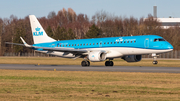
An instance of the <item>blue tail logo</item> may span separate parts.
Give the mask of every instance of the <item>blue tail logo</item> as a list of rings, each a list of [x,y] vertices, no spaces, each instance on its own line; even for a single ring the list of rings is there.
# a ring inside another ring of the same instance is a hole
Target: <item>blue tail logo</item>
[[[33,32],[33,36],[43,36],[43,31],[40,31],[41,28],[37,28],[39,27],[35,28],[36,32]]]

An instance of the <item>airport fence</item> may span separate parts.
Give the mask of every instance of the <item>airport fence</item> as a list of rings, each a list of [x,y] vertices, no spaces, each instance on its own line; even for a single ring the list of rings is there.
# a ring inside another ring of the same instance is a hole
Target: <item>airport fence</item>
[[[180,50],[175,50],[170,52],[159,54],[157,55],[159,55],[158,58],[169,58],[176,59],[180,59]],[[152,58],[152,54],[148,54],[146,55],[142,55],[142,58]]]
[[[11,56],[12,58],[12,56],[25,57],[56,57],[56,56],[48,54],[38,52],[28,53],[14,53],[10,52],[8,53],[4,53],[3,57],[4,56]]]
[[[27,57],[57,57],[49,54],[48,54],[36,52],[30,53],[15,53],[9,52],[11,53],[4,53],[3,56],[11,56],[12,58],[12,56]],[[170,52],[159,54],[157,55],[159,55],[158,58],[169,58],[176,59],[180,59],[180,50],[175,50]],[[142,58],[152,58],[151,54],[146,54],[148,55],[142,55]]]

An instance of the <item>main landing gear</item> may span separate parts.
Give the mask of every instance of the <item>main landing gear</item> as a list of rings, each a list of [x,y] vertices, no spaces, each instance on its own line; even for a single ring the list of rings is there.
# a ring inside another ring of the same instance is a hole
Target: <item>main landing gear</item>
[[[152,63],[156,65],[157,63],[158,65],[157,56],[159,56],[155,54],[157,53],[153,53],[152,56],[154,60]]]
[[[81,62],[81,66],[85,67],[86,66],[90,66],[90,62],[87,60],[85,60]]]
[[[113,61],[109,61],[114,59],[108,59],[110,60],[105,62],[105,66],[113,66],[114,65]]]
[[[83,67],[88,66],[90,66],[90,62],[87,60],[83,60],[81,63],[82,68]],[[113,61],[110,61],[113,59],[108,59],[110,60],[105,62],[105,66],[113,66],[114,65]]]

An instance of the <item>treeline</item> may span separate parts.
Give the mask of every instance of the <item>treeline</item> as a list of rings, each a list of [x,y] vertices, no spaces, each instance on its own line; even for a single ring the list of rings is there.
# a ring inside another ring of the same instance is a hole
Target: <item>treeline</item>
[[[108,37],[125,36],[134,35],[132,36],[139,35],[158,35],[163,37],[168,41],[174,46],[175,50],[179,50],[180,48],[180,42],[179,44],[180,37],[180,33],[179,35],[180,30],[178,26],[172,28],[166,29],[161,28],[161,24],[150,15],[148,15],[148,17],[145,21],[143,17],[139,19],[132,17],[126,18],[128,17],[114,16],[104,11],[100,11],[96,13],[95,14],[91,19],[85,14],[78,14],[78,15],[70,8],[67,10],[63,8],[63,9],[58,12],[57,14],[53,11],[49,13],[47,17],[43,17],[39,18],[38,19],[43,27],[46,31],[49,36],[57,40],[79,39],[87,38]],[[27,52],[33,52],[31,49],[25,48],[21,46],[18,46],[8,45],[4,43],[7,42],[22,43],[19,37],[23,37],[26,41],[27,43],[32,44],[33,44],[32,34],[30,25],[29,18],[27,15],[24,19],[19,19],[15,16],[11,14],[10,18],[0,18],[0,33],[1,51],[1,55],[2,55],[6,52],[20,52],[18,53]]]

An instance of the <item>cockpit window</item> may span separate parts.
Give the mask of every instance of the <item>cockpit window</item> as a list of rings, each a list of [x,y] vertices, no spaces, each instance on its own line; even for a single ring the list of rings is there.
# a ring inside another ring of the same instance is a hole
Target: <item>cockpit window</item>
[[[160,38],[159,41],[167,41],[164,39]]]
[[[158,41],[158,39],[154,39],[154,42]]]
[[[154,39],[154,42],[159,41],[166,41],[166,40],[162,38],[157,38],[159,39]]]

